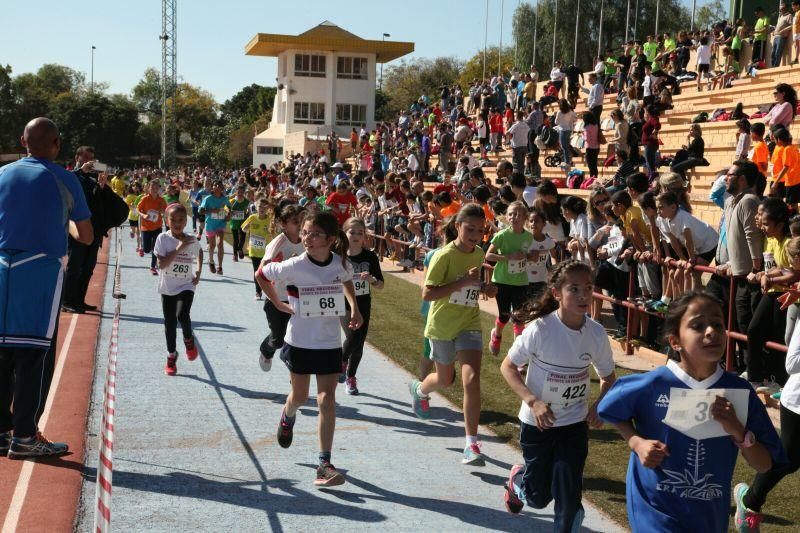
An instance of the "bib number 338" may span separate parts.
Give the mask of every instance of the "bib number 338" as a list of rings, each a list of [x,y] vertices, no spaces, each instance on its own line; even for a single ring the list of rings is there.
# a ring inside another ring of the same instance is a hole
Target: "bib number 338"
[[[340,283],[331,285],[326,285],[307,287],[299,287],[299,307],[300,315],[304,318],[333,317],[341,317],[346,313],[343,287]]]

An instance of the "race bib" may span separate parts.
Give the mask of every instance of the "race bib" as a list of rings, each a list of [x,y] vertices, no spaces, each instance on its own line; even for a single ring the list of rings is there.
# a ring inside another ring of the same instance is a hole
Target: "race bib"
[[[238,210],[236,211],[232,211],[232,217],[231,215],[232,220],[244,220],[245,218],[245,212],[243,211]]]
[[[623,237],[617,236],[619,237],[613,237],[608,240],[607,247],[607,251],[609,256],[613,256],[619,254],[622,249],[622,245],[624,240]]]
[[[370,284],[368,280],[364,279],[354,279],[353,282],[354,283],[355,295],[357,296],[370,295]]]
[[[777,266],[774,256],[773,252],[763,252],[764,271],[767,271]]]
[[[210,218],[214,220],[224,220],[225,218],[225,214],[224,210],[220,209],[220,210],[210,213]]]
[[[174,260],[167,268],[164,272],[167,276],[179,279],[191,279],[193,275],[192,269],[194,256],[184,256],[178,255]]]
[[[733,404],[738,420],[745,426],[747,421],[749,404],[749,391],[745,389],[687,389],[674,387],[670,389],[669,406],[663,422],[668,426],[696,440],[701,440],[728,435],[719,423],[711,417],[711,408],[717,396],[723,396]]]
[[[159,211],[155,210],[148,210],[147,215],[147,219],[154,222],[158,221],[159,213]]]
[[[340,317],[346,314],[344,293],[342,283],[308,287],[299,287],[299,300],[300,314],[303,318],[332,317]]]
[[[459,290],[452,293],[448,301],[452,304],[470,307],[478,307],[478,300],[480,292],[480,285],[476,284],[477,285],[469,285]]]
[[[526,262],[524,258],[520,260],[508,260],[508,274],[518,274],[526,271]]]
[[[565,373],[548,371],[545,377],[542,392],[542,400],[550,406],[557,418],[558,416],[558,411],[570,406],[586,402],[590,391],[590,375],[588,367],[578,373]]]
[[[349,204],[337,204],[339,212],[345,212],[348,210],[349,206]]]
[[[250,236],[249,245],[251,249],[256,250],[265,250],[266,246],[266,238],[261,236],[251,234]]]

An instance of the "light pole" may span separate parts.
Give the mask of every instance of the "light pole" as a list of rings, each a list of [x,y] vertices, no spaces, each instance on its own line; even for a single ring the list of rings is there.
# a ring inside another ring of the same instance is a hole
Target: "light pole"
[[[486,66],[487,58],[486,60],[487,51],[488,29],[488,18],[489,4],[489,0],[486,0],[485,25],[484,47],[483,56],[483,82],[486,78]]]
[[[382,92],[383,69],[383,62],[381,62],[380,77],[379,88]],[[385,38],[390,37],[391,37],[391,35],[387,33],[383,33],[382,36],[382,42],[385,42]]]
[[[498,53],[498,77],[500,78],[502,75],[501,71],[502,67],[501,61],[502,45],[503,21],[504,0],[501,0],[501,8],[500,27],[500,31]]]
[[[94,81],[94,58],[96,47],[97,46],[92,45],[91,50],[91,66],[90,87],[90,92],[93,93]]]

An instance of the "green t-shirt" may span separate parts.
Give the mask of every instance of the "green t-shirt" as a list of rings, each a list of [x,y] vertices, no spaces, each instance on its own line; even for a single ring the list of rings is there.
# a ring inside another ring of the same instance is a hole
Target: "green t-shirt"
[[[167,205],[169,205],[173,203],[179,203],[180,195],[165,195],[167,194],[163,195],[163,199],[166,201]]]
[[[643,51],[649,62],[652,62],[655,58],[657,54],[658,50],[658,42],[645,42],[643,45]]]
[[[616,67],[617,59],[613,57],[610,57],[605,60],[605,69],[604,71],[605,75],[613,75],[616,71]]]
[[[239,229],[244,221],[249,216],[248,209],[250,202],[246,199],[240,202],[234,199],[231,200],[230,211],[231,215],[230,220],[230,225],[231,229]]]
[[[676,49],[677,44],[675,40],[676,39],[670,38],[664,40],[664,48],[665,52],[670,52]]]
[[[500,231],[493,236],[491,243],[495,248],[499,254],[506,255],[518,252],[527,252],[531,246],[533,238],[531,233],[525,230],[520,233],[515,233],[511,226]],[[519,273],[509,274],[509,261],[498,261],[494,269],[492,277],[492,282],[506,285],[519,286],[526,286],[528,283],[527,272],[523,262]]]
[[[480,312],[477,300],[477,293],[471,294],[475,302],[475,306],[469,306],[451,303],[451,300],[463,300],[465,291],[478,291],[480,287],[474,286],[454,292],[451,296],[442,298],[431,302],[424,335],[429,339],[448,340],[454,340],[460,332],[471,331],[481,331]],[[456,247],[455,242],[451,242],[439,250],[433,257],[427,271],[425,284],[432,286],[442,286],[453,282],[466,275],[471,268],[480,268],[484,259],[484,254],[482,248],[476,246],[471,253],[464,253]]]
[[[754,28],[754,41],[762,41],[766,40],[767,36],[767,30],[769,26],[769,16],[765,16],[756,20]]]

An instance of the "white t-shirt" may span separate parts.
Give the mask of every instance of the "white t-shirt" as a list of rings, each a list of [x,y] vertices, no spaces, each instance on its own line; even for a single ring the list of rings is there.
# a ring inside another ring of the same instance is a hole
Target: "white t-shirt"
[[[630,272],[631,268],[627,261],[623,261],[618,264],[617,262],[619,255],[623,250],[622,248],[625,238],[621,228],[617,224],[613,224],[610,230],[607,243],[605,244],[608,255],[607,261],[615,268],[623,272]]]
[[[707,224],[686,211],[679,208],[674,218],[669,223],[670,233],[674,236],[686,247],[684,230],[688,228],[691,232],[696,254],[702,254],[708,252],[716,248],[719,237],[716,231]]]
[[[780,401],[782,406],[788,409],[794,413],[800,416],[800,328],[795,328],[791,338],[786,356],[785,365],[789,377],[783,388]]]
[[[298,243],[292,243],[284,233],[281,233],[272,240],[266,247],[262,266],[267,263],[277,263],[299,256],[305,252],[301,239]],[[277,282],[275,286],[276,291],[281,301],[288,302],[288,296],[285,283]]]
[[[554,241],[558,243],[566,241],[566,236],[564,233],[563,225],[559,223],[546,222],[545,224],[544,233]]]
[[[577,240],[586,246],[591,235],[589,233],[589,223],[587,215],[584,213],[579,215],[573,220],[570,223],[570,237]],[[589,259],[588,254],[584,251],[580,251],[575,258],[580,261],[589,264]]]
[[[593,366],[599,376],[607,378],[615,369],[611,348],[605,328],[587,316],[581,330],[572,330],[562,323],[556,311],[534,321],[515,340],[507,355],[515,365],[529,364],[525,384],[536,397],[549,403],[555,417],[555,428],[583,421],[588,414],[588,405],[590,382],[589,365]],[[536,421],[527,405],[523,401],[519,413],[519,419],[526,424],[536,426]]]
[[[538,241],[534,238],[528,251],[531,252],[535,251],[539,252],[538,257],[536,261],[527,261],[526,264],[529,283],[541,283],[547,281],[548,271],[548,260],[550,251],[555,247],[554,241],[549,237],[545,236],[544,241]]]
[[[277,283],[281,282],[286,285],[290,304],[294,312],[290,318],[284,341],[295,348],[318,349],[327,349],[342,348],[340,318],[336,316],[329,316],[306,318],[302,316],[299,295],[304,288],[341,285],[347,281],[352,281],[353,276],[352,267],[348,261],[343,267],[340,255],[332,253],[329,261],[323,265],[315,264],[304,251],[302,255],[279,262],[271,262],[262,266],[261,273],[267,280]]]
[[[711,56],[711,47],[707,45],[700,45],[697,49],[697,64],[701,65],[706,64],[710,64]]]
[[[537,187],[533,186],[526,186],[522,194],[522,198],[525,203],[528,207],[533,206],[534,201],[536,196]]]
[[[175,256],[173,262],[165,269],[159,269],[159,277],[158,290],[160,294],[173,296],[187,290],[194,291],[196,286],[192,283],[197,267],[196,259],[202,248],[196,237],[192,235],[194,241]],[[157,237],[154,249],[155,256],[164,257],[176,250],[180,241],[169,232],[163,232]]]

